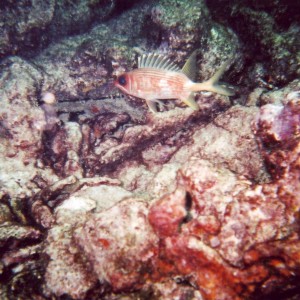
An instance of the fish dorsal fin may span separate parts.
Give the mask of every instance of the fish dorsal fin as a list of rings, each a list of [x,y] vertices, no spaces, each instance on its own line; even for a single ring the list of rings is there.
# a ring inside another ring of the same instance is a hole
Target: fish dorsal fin
[[[181,71],[190,79],[193,81],[196,81],[196,73],[197,69],[196,66],[196,62],[197,50],[195,50],[188,59],[183,67]]]
[[[166,56],[154,53],[150,53],[152,54],[145,54],[138,58],[138,68],[153,68],[167,70],[171,71],[180,72],[180,68],[167,57]]]

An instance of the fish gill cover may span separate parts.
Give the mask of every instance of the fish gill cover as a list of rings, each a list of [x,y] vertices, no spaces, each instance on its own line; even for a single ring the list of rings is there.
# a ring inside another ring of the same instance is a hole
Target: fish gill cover
[[[300,44],[299,3],[295,1],[206,1],[155,0],[151,1],[107,0],[72,1],[62,0],[3,0],[0,5],[0,240],[0,299],[170,299],[273,299],[292,300],[299,298],[300,257],[299,222],[300,196],[300,85],[299,74]],[[158,113],[151,113],[144,100],[119,94],[112,84],[116,77],[137,68],[138,57],[152,53],[164,56],[180,68],[196,50],[196,82],[203,82],[211,77],[230,58],[231,65],[221,79],[235,87],[235,95],[230,97],[201,91],[193,95],[199,110],[195,111],[177,99],[161,101],[157,105]]]

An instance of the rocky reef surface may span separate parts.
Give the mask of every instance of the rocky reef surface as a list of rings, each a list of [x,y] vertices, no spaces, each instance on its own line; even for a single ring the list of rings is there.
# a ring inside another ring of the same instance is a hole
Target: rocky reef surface
[[[300,241],[299,237],[300,185],[300,58],[298,6],[287,1],[243,1],[173,1],[169,0],[143,1],[69,1],[65,0],[35,1],[5,1],[1,4],[0,29],[0,102],[0,299],[183,299],[227,300],[236,299],[298,299],[300,295]],[[112,77],[135,67],[138,55],[154,51],[166,55],[180,67],[196,48],[199,68],[198,81],[206,80],[226,61],[230,60],[232,65],[223,79],[236,86],[236,95],[230,98],[210,93],[198,93],[195,98],[201,109],[195,112],[178,101],[165,101],[156,114],[150,112],[143,100],[119,95],[112,87]]]

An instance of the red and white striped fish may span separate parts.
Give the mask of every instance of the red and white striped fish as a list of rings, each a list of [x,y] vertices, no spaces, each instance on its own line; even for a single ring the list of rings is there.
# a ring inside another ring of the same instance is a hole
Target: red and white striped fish
[[[170,99],[179,99],[196,111],[199,107],[195,100],[194,92],[205,91],[209,91],[224,95],[230,96],[234,94],[233,90],[234,89],[222,86],[218,82],[219,78],[222,76],[227,67],[227,63],[222,66],[220,70],[218,70],[212,78],[207,81],[200,83],[196,83],[194,82],[196,75],[196,50],[189,58],[182,69],[181,69],[165,57],[157,54],[147,54],[138,58],[138,68],[118,76],[114,83],[114,85],[126,94],[139,98],[144,99],[152,112],[157,112],[156,104],[159,100]]]

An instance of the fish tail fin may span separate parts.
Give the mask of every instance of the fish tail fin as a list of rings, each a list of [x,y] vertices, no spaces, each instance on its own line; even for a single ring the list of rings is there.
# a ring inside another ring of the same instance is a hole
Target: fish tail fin
[[[224,73],[228,66],[230,61],[227,61],[227,62],[223,64],[219,70],[208,80],[204,82],[200,83],[194,83],[194,84],[191,89],[196,92],[197,91],[208,91],[217,93],[222,95],[231,96],[235,94],[233,87],[223,83],[219,83],[219,80]]]

